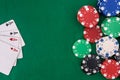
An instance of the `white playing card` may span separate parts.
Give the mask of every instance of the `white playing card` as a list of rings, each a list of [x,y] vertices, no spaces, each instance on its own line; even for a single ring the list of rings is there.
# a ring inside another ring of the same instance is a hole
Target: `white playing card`
[[[14,63],[16,60],[19,53],[19,48],[17,48],[13,46],[7,44],[1,41],[0,42],[0,72],[4,74],[9,75],[10,72],[12,68]]]
[[[0,41],[2,41],[8,44],[18,48],[20,49],[20,52],[18,56],[19,58],[23,58],[23,56],[21,46],[21,39],[18,37],[6,36],[0,36]],[[16,62],[12,65],[15,66],[16,66],[17,59]]]
[[[22,42],[22,46],[25,46],[25,43],[16,25],[14,20],[10,20],[10,21],[4,23],[0,25],[0,34],[5,35],[9,35],[13,36],[20,37]]]

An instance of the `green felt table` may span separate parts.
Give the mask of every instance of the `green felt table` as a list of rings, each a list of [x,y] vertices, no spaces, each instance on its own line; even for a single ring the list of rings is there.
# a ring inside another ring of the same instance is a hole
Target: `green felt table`
[[[18,60],[17,65],[17,66],[13,68],[9,76],[3,75],[5,74],[0,74],[0,80],[107,80],[99,73],[98,73],[94,75],[88,76],[83,73],[80,68],[80,63],[82,59],[76,58],[73,53],[72,50],[72,46],[74,42],[78,39],[83,39],[83,31],[84,27],[77,21],[76,16],[77,12],[81,6],[90,4],[96,8],[97,0],[0,0],[0,22],[1,24],[11,19],[14,19],[25,41],[26,45],[23,49],[24,58],[20,60]],[[96,54],[95,48],[95,44],[92,44],[92,53]],[[99,25],[105,17],[101,15]],[[120,80],[120,78],[115,79]]]

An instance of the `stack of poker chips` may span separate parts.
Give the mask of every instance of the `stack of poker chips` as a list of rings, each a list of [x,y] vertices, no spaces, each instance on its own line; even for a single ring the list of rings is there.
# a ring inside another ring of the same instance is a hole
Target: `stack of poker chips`
[[[81,68],[87,75],[91,75],[99,72],[107,79],[114,79],[120,76],[120,54],[119,43],[117,39],[119,36],[120,38],[120,19],[118,16],[120,13],[120,0],[98,0],[97,7],[97,9],[92,6],[88,5],[86,5],[80,8],[79,12],[78,10],[77,18],[78,22],[80,22],[83,27],[84,25],[84,32],[83,30],[84,39],[79,39],[76,41],[74,43],[72,47],[74,55],[79,58],[81,58],[83,59],[81,63]],[[99,19],[101,15],[103,15],[106,17],[103,21],[101,25],[98,25],[99,21]],[[91,53],[92,51],[91,43],[96,45],[96,54]]]

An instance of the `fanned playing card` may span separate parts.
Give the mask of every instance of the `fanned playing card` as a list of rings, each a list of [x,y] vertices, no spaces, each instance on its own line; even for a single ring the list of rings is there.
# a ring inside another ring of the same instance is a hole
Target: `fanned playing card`
[[[19,53],[19,48],[17,48],[13,46],[7,44],[1,41],[0,42],[0,72],[5,74],[8,75],[9,75],[10,72],[13,66],[13,65],[15,62]]]
[[[20,58],[24,57],[23,56],[21,46],[22,46],[21,43],[21,39],[19,37],[7,36],[0,36],[0,41],[1,41],[9,45],[11,45],[20,49],[20,52],[18,56]],[[16,66],[17,60],[16,61],[13,65],[14,66]]]

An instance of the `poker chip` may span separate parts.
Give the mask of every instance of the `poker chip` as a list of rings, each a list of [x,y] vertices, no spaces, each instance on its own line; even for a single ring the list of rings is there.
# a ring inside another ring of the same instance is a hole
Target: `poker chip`
[[[103,0],[99,3],[99,7],[101,8],[99,8],[104,15],[107,16],[115,16],[119,14],[120,12],[120,0]]]
[[[88,75],[94,74],[100,71],[101,64],[101,60],[100,57],[94,54],[90,54],[86,56],[85,57],[82,62],[81,65],[81,69]]]
[[[99,39],[96,43],[96,50],[97,54],[103,58],[107,58],[112,56],[117,53],[117,52],[119,48],[119,43],[118,42],[115,38],[108,36],[104,37],[103,37]]]
[[[85,5],[87,6],[83,6],[78,12],[77,17],[78,20],[84,27],[91,28],[95,27],[98,23],[99,21],[99,15],[97,11],[94,7],[87,5],[89,6]]]
[[[76,57],[81,58],[82,58],[86,55],[90,53],[92,50],[91,51],[91,46],[88,41],[87,41],[83,39],[80,39],[78,40],[74,43],[72,47],[73,51],[73,53],[74,53]]]
[[[104,77],[108,79],[114,79],[118,77],[120,73],[120,64],[114,60],[113,59],[109,59],[107,60],[106,60],[102,63],[100,72],[101,72]]]
[[[118,51],[113,57],[116,61],[120,63],[120,48]]]
[[[110,18],[106,18],[101,25],[102,29],[101,27],[103,33],[106,35],[113,37],[115,37],[115,38],[120,36],[120,18],[118,17],[112,17]]]
[[[114,59],[118,62],[120,63],[120,53],[116,53],[114,56]]]
[[[84,34],[84,38],[88,41],[92,43],[97,42],[97,40],[99,40],[102,36],[102,32],[100,27],[98,26],[91,28],[85,28],[83,34]]]

